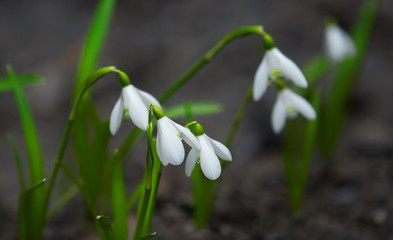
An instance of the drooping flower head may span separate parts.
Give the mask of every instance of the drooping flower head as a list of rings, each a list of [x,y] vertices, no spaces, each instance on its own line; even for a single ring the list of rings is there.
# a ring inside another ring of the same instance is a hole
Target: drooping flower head
[[[354,42],[350,36],[342,29],[336,24],[329,22],[325,29],[325,50],[327,57],[333,61],[333,62],[337,63],[349,57],[353,57],[357,54],[356,46]]]
[[[291,81],[296,85],[305,89],[308,85],[306,79],[301,71],[295,63],[284,55],[278,48],[276,48],[273,40],[270,35],[264,34],[264,47],[266,51],[263,59],[261,63],[258,68],[254,78],[253,93],[253,97],[255,101],[258,101],[264,94],[268,86],[269,80],[275,74],[279,75],[285,79]]]
[[[153,113],[157,121],[157,142],[156,140],[157,153],[161,161],[164,166],[168,165],[169,163],[173,165],[179,165],[183,162],[185,155],[184,147],[181,140],[183,140],[191,147],[196,149],[200,149],[200,145],[199,142],[190,130],[176,123],[164,115],[164,114],[160,107],[156,106],[153,106]]]
[[[277,99],[274,105],[271,119],[272,123],[273,131],[277,134],[282,130],[285,124],[287,118],[292,118],[296,117],[299,113],[303,115],[306,119],[311,120],[316,120],[316,113],[312,105],[308,102],[302,97],[289,89],[285,88],[279,91]]]
[[[220,176],[221,172],[221,166],[220,161],[218,157],[222,159],[227,161],[231,161],[232,157],[230,151],[221,143],[217,141],[212,139],[205,134],[203,128],[199,123],[194,126],[194,131],[200,144],[200,149],[194,148],[191,149],[187,157],[186,162],[185,171],[187,176],[190,177],[197,161],[199,161],[202,171],[207,178],[211,180],[216,180]]]
[[[112,135],[116,134],[122,123],[123,115],[129,115],[130,118],[135,125],[142,130],[146,131],[148,123],[148,109],[150,104],[153,104],[157,106],[161,107],[160,103],[153,96],[148,93],[143,91],[136,88],[133,85],[129,84],[123,87],[121,94],[112,111],[110,119],[110,130]]]

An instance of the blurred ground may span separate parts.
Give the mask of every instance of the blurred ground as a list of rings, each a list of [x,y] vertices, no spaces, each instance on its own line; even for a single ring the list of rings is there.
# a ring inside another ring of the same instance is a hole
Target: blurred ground
[[[392,239],[392,218],[393,200],[391,184],[393,180],[392,158],[393,112],[391,107],[393,83],[392,79],[393,45],[393,1],[381,1],[381,7],[367,58],[356,89],[354,104],[334,166],[329,172],[323,172],[319,159],[315,159],[302,215],[296,219],[290,217],[280,155],[279,138],[271,134],[270,115],[275,95],[273,90],[259,102],[250,104],[246,119],[235,142],[239,157],[222,177],[223,186],[209,229],[196,233],[192,226],[191,213],[192,198],[189,180],[184,176],[182,167],[165,169],[154,228],[159,234],[158,239]],[[261,24],[275,38],[277,46],[289,57],[301,66],[321,52],[324,18],[330,15],[335,16],[343,27],[348,30],[354,25],[361,1],[317,0],[288,1],[229,0],[211,1],[119,1],[99,66],[114,65],[128,73],[136,86],[158,96],[228,31],[244,25]],[[45,78],[45,85],[25,88],[33,111],[45,154],[47,174],[52,167],[69,111],[74,78],[83,41],[96,1],[18,1],[2,0],[0,6],[0,78],[6,75],[5,64],[10,63],[18,74],[34,73]],[[168,107],[184,101],[217,101],[224,104],[224,112],[216,116],[198,119],[213,138],[223,140],[242,96],[251,83],[262,54],[260,38],[255,36],[239,40],[231,44],[169,101]],[[18,192],[18,182],[11,150],[6,140],[7,133],[15,136],[18,146],[23,149],[23,137],[12,93],[0,93],[0,157],[2,165],[0,172],[0,239],[13,239],[16,235],[16,211]],[[82,199],[76,198],[46,228],[47,239],[96,239],[94,227],[85,220]],[[94,91],[94,101],[103,118],[107,119],[120,91],[120,85],[109,80],[99,84]],[[135,182],[134,171],[143,167],[134,159],[127,163],[127,178],[131,187]],[[131,226],[135,216],[130,215]],[[67,184],[67,180],[62,178],[61,183]]]

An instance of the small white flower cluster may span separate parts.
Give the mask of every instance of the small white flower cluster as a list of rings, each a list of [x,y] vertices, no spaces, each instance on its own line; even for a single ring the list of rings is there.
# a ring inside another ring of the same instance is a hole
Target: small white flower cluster
[[[258,68],[254,79],[253,94],[254,101],[260,100],[266,91],[270,80],[275,79],[279,76],[280,78],[291,81],[296,85],[302,88],[306,88],[308,84],[306,79],[301,71],[295,63],[284,55],[279,49],[275,47],[274,43],[271,37],[267,35],[268,36],[264,36],[264,44],[266,51],[264,58]],[[316,119],[316,113],[313,107],[301,96],[289,89],[285,85],[278,88],[279,93],[275,104],[274,105],[271,120],[274,132],[277,134],[281,132],[285,124],[286,119],[296,117],[298,112],[311,121]]]
[[[189,153],[186,162],[186,167],[185,171],[187,176],[190,177],[195,165],[199,160],[202,171],[207,178],[211,180],[215,180],[221,175],[221,166],[217,155],[224,160],[231,161],[232,157],[230,151],[221,143],[208,137],[203,131],[202,125],[196,124],[195,129],[197,129],[196,136],[188,129],[178,124],[164,115],[161,109],[160,103],[151,95],[143,91],[136,88],[130,84],[123,87],[121,95],[119,99],[116,103],[112,111],[110,119],[110,130],[113,135],[119,130],[124,115],[128,115],[134,124],[139,128],[146,131],[149,121],[149,109],[152,104],[153,113],[157,120],[157,138],[156,145],[157,153],[163,165],[166,166],[169,164],[176,165],[180,165],[183,161],[185,157],[185,153],[182,141],[183,140],[192,148]]]

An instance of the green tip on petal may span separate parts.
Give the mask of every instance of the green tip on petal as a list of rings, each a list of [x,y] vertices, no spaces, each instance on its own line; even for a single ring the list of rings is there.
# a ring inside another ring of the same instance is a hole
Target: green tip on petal
[[[194,131],[195,136],[200,136],[204,134],[204,130],[202,126],[198,123],[196,124],[195,124],[193,128],[193,133]]]
[[[264,35],[263,33],[263,45],[265,49],[266,50],[270,50],[274,48],[275,46],[274,40],[269,34],[265,33]]]
[[[158,120],[165,116],[165,115],[161,108],[155,105],[152,105],[153,113],[156,119]]]
[[[332,17],[329,17],[325,19],[325,28],[326,28],[332,25],[337,25],[337,23],[336,19]]]

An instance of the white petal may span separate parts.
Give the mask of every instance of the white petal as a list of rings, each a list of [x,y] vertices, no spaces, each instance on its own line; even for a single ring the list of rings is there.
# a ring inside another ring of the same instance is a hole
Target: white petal
[[[336,25],[332,24],[326,27],[325,36],[325,50],[328,57],[334,62],[339,62],[348,57],[352,57],[356,55],[356,47],[354,42],[348,34]]]
[[[200,150],[200,144],[196,137],[192,134],[190,130],[184,127],[169,119],[173,125],[179,133],[184,141],[190,146],[195,149]]]
[[[184,159],[184,148],[180,138],[177,134],[177,132],[173,130],[173,125],[171,128],[171,124],[168,120],[168,118],[163,117],[157,121],[157,153],[160,159],[164,166],[170,163],[174,165],[178,165],[182,163]]]
[[[213,147],[212,147],[210,142],[205,134],[198,136],[201,145],[200,156],[200,163],[202,171],[207,178],[211,180],[215,180],[220,176],[221,172],[221,167],[220,162],[214,151]]]
[[[118,130],[119,129],[122,122],[123,115],[124,113],[123,102],[121,96],[120,97],[116,103],[111,113],[110,120],[110,131],[112,135],[115,135]]]
[[[189,153],[186,159],[185,170],[186,176],[189,177],[190,177],[192,173],[198,158],[200,154],[199,151],[193,148],[192,148]]]
[[[148,109],[151,103],[152,104],[161,108],[162,110],[162,107],[158,100],[155,97],[148,93],[142,90],[138,89],[137,90],[143,102]]]
[[[310,103],[301,96],[292,91],[288,89],[284,89],[286,90],[283,90],[283,94],[285,94],[287,98],[287,99],[291,101],[291,106],[296,109],[296,111],[303,115],[306,119],[313,120],[317,119],[316,118],[316,113],[314,109]]]
[[[284,102],[283,101],[281,93],[280,92],[275,103],[273,107],[272,118],[271,118],[273,130],[276,134],[280,133],[283,128],[285,124],[286,118],[286,107]]]
[[[206,135],[210,142],[216,154],[222,159],[228,161],[232,161],[232,156],[228,148],[223,144],[211,138]]]
[[[254,101],[258,101],[264,94],[265,93],[268,86],[268,82],[270,73],[269,72],[267,66],[267,62],[266,58],[267,52],[264,58],[258,68],[254,78],[253,91],[253,97]]]
[[[270,50],[275,57],[278,62],[279,66],[276,66],[277,70],[281,71],[282,75],[287,79],[290,80],[296,85],[305,89],[308,85],[307,81],[305,77],[297,65],[290,59],[280,52],[277,48],[272,48],[274,49]]]
[[[148,123],[148,110],[137,92],[136,88],[132,85],[128,85],[128,86],[123,88],[123,92],[122,96],[123,96],[124,107],[128,109],[128,112],[131,119],[136,126],[142,130],[146,131]]]

